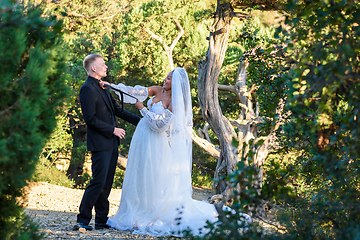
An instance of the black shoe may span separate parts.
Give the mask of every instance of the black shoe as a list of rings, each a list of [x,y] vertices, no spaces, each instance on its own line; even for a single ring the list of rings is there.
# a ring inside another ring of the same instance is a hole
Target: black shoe
[[[83,228],[90,231],[93,229],[92,227],[84,223],[77,223],[73,228],[73,230],[80,230],[78,229]]]
[[[112,227],[110,226],[105,223],[95,223],[95,229],[99,230],[100,229],[107,229]]]

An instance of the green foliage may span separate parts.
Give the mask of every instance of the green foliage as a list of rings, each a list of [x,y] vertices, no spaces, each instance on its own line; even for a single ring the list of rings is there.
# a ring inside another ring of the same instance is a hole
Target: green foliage
[[[294,208],[294,224],[288,225],[290,233],[304,239],[353,239],[358,237],[360,217],[359,198],[360,175],[358,171],[360,162],[358,147],[360,142],[359,125],[359,66],[360,38],[358,21],[360,4],[356,1],[342,1],[305,1],[301,4],[296,1],[291,1],[284,8],[290,13],[285,22],[293,28],[294,34],[288,33],[293,40],[289,53],[297,63],[293,71],[293,76],[289,86],[288,98],[289,102],[288,107],[292,114],[284,130],[288,139],[286,146],[294,150],[303,150],[301,155],[295,163],[299,168],[298,173],[304,178],[306,186],[311,186],[313,190],[307,199],[298,199],[298,202],[307,206],[306,208]]]
[[[192,156],[192,164],[193,162],[191,178],[192,176],[192,185],[195,186],[199,186],[209,188],[211,188],[213,184],[213,178],[217,163],[217,159],[216,159],[211,156],[200,147],[198,145],[194,144],[193,143]]]
[[[284,47],[286,50],[286,39],[284,38],[276,39],[274,35],[274,29],[262,27],[258,19],[254,17],[254,19],[245,23],[241,33],[237,41],[245,46],[246,51],[238,60],[250,63],[247,70],[247,82],[248,88],[255,86],[257,87],[256,91],[251,96],[253,100],[259,103],[259,116],[265,116],[263,124],[259,124],[259,134],[268,134],[271,126],[273,126],[278,115],[277,108],[281,99],[286,99],[286,92],[287,88],[286,83],[289,77],[288,76],[289,64],[285,61],[284,52]]]
[[[122,184],[124,179],[125,173],[125,171],[117,167],[116,170],[113,184],[112,188],[122,188]]]
[[[16,199],[21,196],[21,190],[34,172],[36,163],[46,140],[56,126],[56,117],[67,93],[66,80],[66,66],[65,62],[66,58],[61,43],[61,25],[53,18],[42,18],[42,8],[13,3],[16,1],[2,1],[0,17],[1,21],[0,36],[0,60],[2,67],[3,86],[0,91],[0,177],[0,234],[4,239],[21,238],[20,236],[32,235],[32,231],[28,225],[21,223],[23,219],[21,207],[17,205]]]
[[[55,129],[48,139],[45,145],[42,150],[42,157],[46,158],[41,160],[44,162],[46,161],[44,160],[50,161],[53,165],[60,158],[61,158],[69,154],[69,150],[71,149],[72,143],[72,139],[68,129],[69,127],[67,120],[67,116],[65,115],[58,115],[57,117],[56,115],[57,123],[56,127]]]
[[[191,177],[192,179],[192,185],[197,186],[199,186],[207,188],[211,188],[213,184],[213,175],[211,175],[207,172],[205,171],[199,166],[195,164],[193,164]]]
[[[17,218],[13,219],[14,224],[14,228],[11,231],[13,232],[9,232],[8,235],[11,236],[9,239],[24,240],[32,239],[30,240],[44,239],[44,234],[38,231],[39,225],[32,219],[23,212],[21,212]],[[1,236],[4,237],[6,236]],[[2,238],[5,239],[7,238]]]
[[[272,44],[286,46],[280,56],[269,54],[278,48],[270,45],[257,51],[254,55],[244,55],[244,59],[253,61],[255,69],[249,69],[249,77],[255,83],[261,83],[263,95],[258,100],[266,105],[261,111],[267,116],[276,118],[274,107],[281,97],[288,101],[286,108],[291,114],[279,132],[278,139],[282,141],[279,152],[269,156],[265,169],[263,185],[260,196],[254,177],[258,170],[252,167],[251,152],[228,180],[233,183],[245,184],[246,188],[240,193],[234,193],[238,198],[233,207],[238,212],[256,209],[264,201],[275,200],[277,205],[282,208],[275,220],[283,227],[265,235],[264,229],[254,224],[243,235],[236,232],[242,226],[236,223],[238,216],[230,220],[231,215],[226,216],[229,220],[225,219],[213,225],[209,225],[211,232],[202,238],[207,239],[358,239],[360,226],[359,193],[360,186],[359,177],[359,130],[359,63],[360,41],[358,20],[360,17],[358,1],[305,1],[289,1],[282,8],[287,13],[286,28],[277,30],[278,41],[271,40]],[[251,45],[256,43],[256,36],[250,32],[249,36]],[[285,57],[288,62],[295,64],[291,69],[286,68]],[[271,79],[266,78],[271,75],[262,73],[270,73],[276,75]],[[257,58],[262,65],[256,65]],[[269,56],[275,56],[274,60]],[[257,148],[251,144],[251,148]],[[281,234],[280,229],[285,230]]]
[[[286,75],[287,65],[283,56],[283,50],[282,46],[284,39],[277,41],[274,36],[274,29],[262,28],[258,19],[255,18],[254,21],[246,22],[242,32],[239,37],[239,41],[245,45],[247,50],[239,60],[249,62],[249,65],[247,73],[247,78],[249,86],[254,85],[258,86],[255,98],[259,103],[261,115],[273,118],[276,114],[275,110],[281,98],[284,98],[286,88],[285,81],[287,80]]]
[[[263,207],[263,203],[272,199],[274,199],[274,194],[279,197],[278,190],[282,191],[286,196],[291,190],[290,186],[285,192],[285,188],[281,188],[283,183],[273,183],[278,180],[276,175],[284,175],[288,174],[283,171],[279,173],[279,169],[274,168],[264,174],[269,175],[274,174],[265,182],[259,195],[261,187],[255,176],[259,173],[259,169],[253,165],[254,152],[250,151],[248,155],[243,158],[237,165],[235,171],[225,179],[230,182],[234,188],[239,183],[241,183],[241,192],[233,191],[234,200],[235,200],[230,210],[220,209],[218,221],[212,224],[208,223],[205,235],[200,237],[192,236],[190,232],[186,233],[190,239],[222,239],[227,240],[234,239],[281,239],[281,237],[275,233],[271,234],[260,226],[258,222],[254,222],[250,225],[246,225],[241,213],[251,213],[253,217],[257,214],[257,210]]]
[[[274,35],[275,29],[261,24],[259,18],[253,17],[246,21],[232,27],[228,47],[219,79],[219,84],[234,85],[236,80],[238,69],[240,62],[247,62],[248,64],[246,84],[249,90],[253,86],[257,86],[256,90],[252,95],[252,100],[259,102],[260,112],[260,116],[266,116],[265,123],[260,126],[260,133],[268,132],[274,122],[273,119],[277,114],[276,109],[280,100],[285,98],[285,92],[287,88],[285,83],[288,79],[287,74],[288,68],[283,55],[284,51],[282,46],[284,39],[277,40]],[[242,108],[238,104],[238,97],[234,94],[225,93],[219,92],[220,103],[225,115],[231,118],[237,118]]]
[[[177,34],[177,28],[172,18],[178,19],[185,32],[177,44],[173,53],[175,66],[181,66],[186,68],[189,74],[192,88],[192,95],[196,106],[197,99],[196,83],[197,73],[197,62],[205,53],[207,46],[206,36],[209,34],[206,25],[211,13],[209,9],[210,3],[203,1],[136,1],[126,2],[122,1],[94,0],[85,2],[78,0],[65,0],[63,1],[54,1],[46,3],[46,13],[52,15],[56,15],[63,20],[65,28],[65,38],[68,45],[69,59],[68,66],[71,77],[69,84],[72,89],[71,99],[68,111],[69,118],[74,121],[71,130],[73,136],[74,146],[85,142],[74,134],[80,126],[85,124],[82,118],[78,97],[79,89],[86,79],[86,74],[82,66],[82,62],[86,55],[93,53],[99,53],[104,56],[108,66],[108,75],[104,80],[114,83],[122,82],[128,85],[140,84],[145,86],[160,85],[170,69],[168,60],[161,44],[153,38],[145,29],[148,28],[156,34],[164,38],[165,42],[169,47]],[[127,137],[120,142],[120,151],[123,155],[127,154],[132,135],[135,129],[132,125],[120,120],[118,126],[127,130]],[[137,109],[133,106],[125,104],[125,108],[131,112],[138,113]],[[200,113],[200,109],[196,109],[196,114]]]
[[[162,1],[152,1],[136,5],[131,5],[129,10],[119,21],[118,27],[113,34],[112,42],[113,46],[112,56],[109,60],[109,67],[111,71],[109,74],[108,80],[115,83],[122,82],[129,85],[133,85],[137,84],[146,86],[157,85],[161,85],[164,78],[170,70],[170,65],[164,49],[160,43],[152,37],[148,30],[161,37],[169,47],[179,32],[173,18],[177,19],[185,32],[180,39],[173,50],[174,67],[180,66],[185,68],[188,73],[191,86],[195,91],[192,92],[193,99],[195,106],[197,101],[197,92],[195,87],[197,76],[197,63],[206,52],[207,44],[206,37],[208,33],[206,26],[210,14],[208,6],[205,2],[197,1]]]
[[[112,53],[111,37],[111,32],[119,16],[121,16],[122,8],[119,1],[88,1],[85,3],[82,1],[73,1],[68,0],[64,1],[55,1],[44,3],[47,15],[55,15],[62,19],[64,23],[64,37],[66,41],[68,52],[68,68],[70,76],[69,86],[71,86],[71,93],[66,111],[62,114],[68,118],[68,127],[64,129],[65,133],[63,135],[71,134],[72,145],[67,144],[65,150],[71,153],[71,166],[82,164],[85,158],[86,150],[86,136],[85,123],[82,116],[78,95],[80,88],[85,81],[87,77],[86,73],[82,66],[83,59],[88,55],[92,53],[99,53],[103,55],[105,59],[110,58]],[[82,185],[86,184],[88,176],[82,176],[82,180],[77,178],[79,172],[70,171],[70,175],[76,179],[76,183]],[[51,145],[55,142],[48,142]]]
[[[71,188],[75,185],[74,181],[70,180],[66,175],[67,174],[59,170],[45,159],[40,159],[40,160],[36,166],[36,169],[34,174],[30,180],[32,182],[48,182],[48,183],[61,186]]]

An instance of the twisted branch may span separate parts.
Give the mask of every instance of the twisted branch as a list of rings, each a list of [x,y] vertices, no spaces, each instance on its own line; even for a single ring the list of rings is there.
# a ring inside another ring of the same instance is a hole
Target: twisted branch
[[[184,31],[177,19],[173,18],[172,18],[176,25],[178,29],[179,30],[177,35],[173,41],[170,47],[165,43],[163,38],[161,36],[157,35],[148,28],[145,28],[145,30],[149,33],[151,37],[158,41],[162,45],[169,60],[171,69],[172,71],[174,68],[173,63],[172,52],[178,41],[184,33]]]

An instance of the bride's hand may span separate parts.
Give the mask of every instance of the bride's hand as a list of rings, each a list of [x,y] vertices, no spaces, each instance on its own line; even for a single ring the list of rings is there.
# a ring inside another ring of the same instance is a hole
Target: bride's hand
[[[111,85],[111,84],[105,81],[100,81],[99,84],[101,88],[106,89],[109,87],[104,87],[105,84],[110,85]]]
[[[144,107],[143,103],[141,101],[137,100],[135,104],[135,105],[139,111],[140,110],[144,108]]]

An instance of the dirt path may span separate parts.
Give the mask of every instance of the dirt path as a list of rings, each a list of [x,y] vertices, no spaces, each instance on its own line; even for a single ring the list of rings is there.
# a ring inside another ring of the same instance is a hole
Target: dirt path
[[[25,211],[25,213],[33,218],[40,226],[41,231],[43,232],[48,239],[161,239],[156,237],[146,236],[134,235],[129,231],[121,231],[113,229],[87,231],[83,232],[71,230],[76,223],[76,217],[80,203],[84,190],[68,188],[41,182],[39,183],[31,183],[27,192],[27,201]],[[110,211],[109,215],[114,215],[118,208],[121,195],[121,189],[112,189],[109,199],[110,203]],[[199,200],[207,200],[211,193],[210,189],[197,188],[193,188],[193,198]],[[89,225],[94,226],[94,221],[92,220]]]

